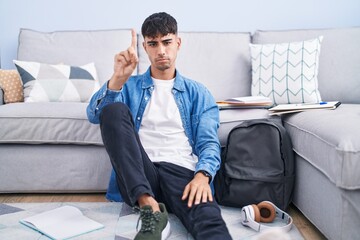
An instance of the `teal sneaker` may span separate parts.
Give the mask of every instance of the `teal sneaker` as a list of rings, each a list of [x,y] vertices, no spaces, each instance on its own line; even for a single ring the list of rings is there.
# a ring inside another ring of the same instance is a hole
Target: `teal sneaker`
[[[141,219],[141,228],[133,240],[162,240],[167,238],[170,234],[170,224],[168,220],[168,213],[164,204],[163,203],[159,203],[160,212],[153,213],[151,206],[143,206],[140,210],[140,216],[138,222],[138,226]]]

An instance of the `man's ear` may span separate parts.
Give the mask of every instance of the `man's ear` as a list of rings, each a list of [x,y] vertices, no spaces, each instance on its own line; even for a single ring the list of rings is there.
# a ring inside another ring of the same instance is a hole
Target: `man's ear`
[[[177,37],[177,41],[178,49],[180,49],[181,45],[181,38],[179,37]]]

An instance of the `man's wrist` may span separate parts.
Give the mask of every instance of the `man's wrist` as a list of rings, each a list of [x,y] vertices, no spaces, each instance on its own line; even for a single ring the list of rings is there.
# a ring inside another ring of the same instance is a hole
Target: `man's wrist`
[[[123,85],[123,83],[127,81],[127,79],[121,80],[121,78],[117,78],[113,75],[111,79],[108,82],[108,86],[107,84],[108,89],[115,91],[118,91],[122,89]]]
[[[200,173],[209,178],[209,184],[211,182],[212,178],[212,177],[207,171],[203,170],[199,170],[198,173]]]

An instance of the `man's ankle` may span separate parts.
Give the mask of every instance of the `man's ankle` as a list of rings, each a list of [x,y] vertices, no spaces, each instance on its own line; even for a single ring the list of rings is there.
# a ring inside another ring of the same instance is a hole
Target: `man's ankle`
[[[151,196],[147,194],[143,194],[145,195],[140,196],[138,200],[139,207],[142,208],[142,207],[147,205],[152,207],[154,213],[155,212],[160,211],[159,205],[157,201]]]

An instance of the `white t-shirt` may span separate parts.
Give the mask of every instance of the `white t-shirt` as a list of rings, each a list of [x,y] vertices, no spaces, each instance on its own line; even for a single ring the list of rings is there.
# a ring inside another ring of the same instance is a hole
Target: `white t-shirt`
[[[198,159],[196,155],[192,153],[192,149],[184,130],[181,119],[180,113],[175,101],[172,91],[174,83],[174,79],[170,80],[161,80],[153,79],[154,87],[151,98],[145,109],[139,132],[139,136],[143,146],[151,161],[156,162],[166,161],[186,168],[194,171]]]

